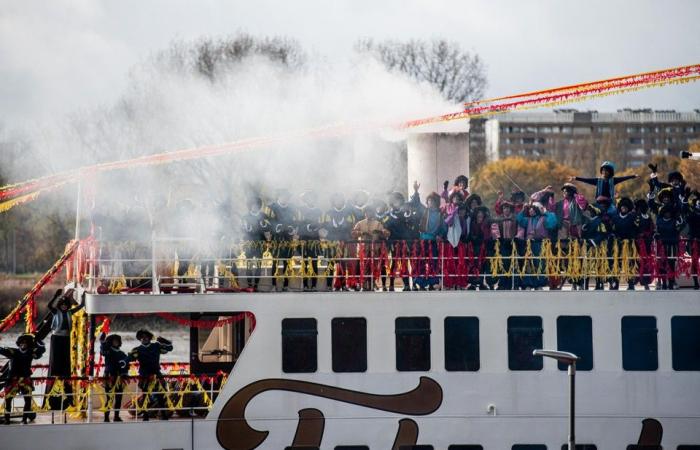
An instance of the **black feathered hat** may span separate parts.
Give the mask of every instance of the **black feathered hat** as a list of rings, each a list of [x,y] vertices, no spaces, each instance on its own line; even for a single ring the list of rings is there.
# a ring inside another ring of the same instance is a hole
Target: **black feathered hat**
[[[466,187],[467,185],[468,187],[468,177],[467,177],[464,175],[459,175],[455,180],[454,185],[457,186],[461,183],[464,183]]]
[[[672,183],[675,180],[679,181],[681,184],[684,180],[684,178],[680,171],[673,171],[668,174],[667,179],[668,179],[668,183]]]
[[[139,329],[136,334],[136,338],[137,340],[141,340],[143,336],[149,336],[151,339],[155,336],[151,332],[145,329]]]
[[[110,334],[105,338],[105,342],[109,343],[110,346],[114,346],[113,342],[115,339],[119,340],[120,345],[122,343],[122,339],[120,335],[118,334]]]
[[[32,346],[35,342],[35,338],[34,334],[29,333],[25,333],[18,336],[18,337],[16,341],[16,345],[20,346],[22,342],[26,342],[28,346]]]
[[[619,209],[623,206],[625,206],[630,212],[633,208],[634,210],[634,205],[632,201],[629,197],[623,197],[618,201],[617,206],[618,210]]]
[[[643,199],[639,199],[634,202],[634,209],[638,212],[642,214],[644,214],[648,212],[649,207],[648,206],[648,202]]]
[[[526,198],[526,193],[521,190],[513,190],[511,193],[511,201],[515,203],[520,203],[524,202]]]

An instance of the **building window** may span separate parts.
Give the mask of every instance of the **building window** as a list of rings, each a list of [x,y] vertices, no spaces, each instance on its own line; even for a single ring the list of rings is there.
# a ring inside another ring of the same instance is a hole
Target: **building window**
[[[430,370],[430,321],[429,317],[401,317],[396,319],[395,323],[396,343],[396,367],[398,371],[426,371]]]
[[[700,316],[675,316],[671,318],[672,340],[672,365],[674,370],[681,371],[696,371],[700,370]]]
[[[547,450],[547,446],[543,444],[516,444],[511,447],[511,450]]]
[[[533,350],[542,348],[542,335],[543,333],[541,317],[535,316],[510,316],[507,321],[508,333],[508,365],[510,370],[541,370],[543,366],[542,358],[532,356]]]
[[[694,133],[695,131],[695,127],[693,126],[689,126],[685,128],[685,132],[688,133]]]
[[[669,137],[665,138],[665,143],[668,144],[672,144],[674,141],[674,139]]]
[[[552,128],[550,127],[546,127],[540,127],[539,130],[542,133],[546,134],[550,134],[552,132]]]
[[[637,137],[632,137],[630,138],[629,139],[629,143],[632,144],[643,144],[645,139]]]
[[[479,340],[479,319],[476,317],[448,317],[444,319],[445,341],[445,369],[448,371],[478,371],[480,367]]]
[[[334,372],[365,372],[367,369],[367,343],[366,322],[366,318],[334,318],[332,321],[332,366]]]
[[[590,316],[559,316],[557,319],[557,350],[570,352],[575,354],[581,359],[575,363],[577,370],[588,371],[592,370],[593,366],[592,331],[592,321]],[[565,371],[569,366],[558,361],[558,368]]]
[[[533,126],[528,126],[525,128],[525,132],[530,133],[537,133],[537,128]]]
[[[534,144],[535,142],[535,138],[522,138],[521,142],[523,143],[521,144]]]
[[[623,369],[630,371],[653,371],[658,369],[658,352],[657,335],[656,318],[652,316],[626,316],[622,318],[622,347]]]
[[[674,127],[666,127],[665,130],[666,133],[674,133],[676,132],[676,128]]]
[[[283,319],[282,324],[282,359],[283,371],[286,373],[308,373],[317,371],[317,326],[316,319],[312,318],[295,318],[293,319]]]

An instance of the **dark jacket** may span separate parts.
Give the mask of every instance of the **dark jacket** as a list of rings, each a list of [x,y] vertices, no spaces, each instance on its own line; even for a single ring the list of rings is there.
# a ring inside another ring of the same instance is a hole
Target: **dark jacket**
[[[7,377],[11,379],[14,378],[19,378],[30,377],[32,373],[32,362],[34,359],[38,359],[45,353],[45,346],[41,341],[37,341],[32,349],[31,347],[24,352],[17,348],[0,347],[0,354],[8,358],[9,360],[9,369]]]
[[[160,375],[160,355],[167,353],[173,350],[173,345],[169,341],[159,338],[159,341],[153,342],[146,346],[142,344],[132,350],[129,354],[129,358],[139,362],[139,375],[143,377],[153,375]]]
[[[107,342],[102,342],[100,346],[100,353],[104,358],[104,376],[119,376],[128,374],[129,364],[130,358],[122,351],[113,347]]]

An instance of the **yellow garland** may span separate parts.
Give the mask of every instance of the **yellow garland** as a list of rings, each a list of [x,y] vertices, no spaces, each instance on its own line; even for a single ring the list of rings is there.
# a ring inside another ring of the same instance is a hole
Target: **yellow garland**
[[[500,241],[496,239],[494,246],[494,255],[491,259],[490,263],[491,275],[495,278],[504,273],[505,269],[503,261],[500,250]]]

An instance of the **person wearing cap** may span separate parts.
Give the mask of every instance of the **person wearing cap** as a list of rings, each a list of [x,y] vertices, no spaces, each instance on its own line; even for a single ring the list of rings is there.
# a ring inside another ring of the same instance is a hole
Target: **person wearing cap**
[[[615,198],[615,187],[616,185],[628,180],[638,178],[637,174],[619,177],[615,177],[615,165],[609,161],[604,161],[600,167],[600,171],[601,177],[595,178],[587,178],[576,176],[570,177],[569,182],[578,181],[591,185],[596,186],[595,196],[596,198],[602,196],[611,199]]]
[[[275,276],[272,281],[273,286],[277,289],[278,277],[282,279],[283,284],[281,288],[284,292],[288,289],[289,279],[286,275],[286,271],[292,252],[290,244],[299,234],[300,216],[299,211],[294,205],[290,204],[291,194],[288,189],[279,189],[277,192],[277,200],[269,206],[270,212],[270,218],[273,229],[273,238],[277,245],[274,270]]]
[[[438,257],[439,253],[438,251],[439,245],[443,238],[446,228],[440,209],[440,196],[434,191],[427,197],[425,206],[421,204],[419,193],[420,184],[416,180],[413,185],[414,193],[411,198],[411,204],[417,211],[420,248],[425,248],[424,260],[418,263],[422,266],[420,275],[414,278],[414,285],[418,285],[421,290],[433,290],[435,286],[440,283],[439,274]]]
[[[248,210],[241,218],[241,228],[244,238],[248,243],[244,250],[247,262],[247,283],[249,291],[257,291],[260,280],[261,272],[262,244],[266,239],[266,234],[271,235],[272,225],[268,217],[263,209],[263,203],[261,198],[257,196],[249,197],[247,202]]]
[[[663,253],[657,251],[657,265],[659,269],[659,276],[661,280],[661,290],[674,289],[675,281],[675,273],[676,261],[678,257],[678,248],[680,232],[684,225],[683,219],[679,212],[673,203],[668,203],[661,207],[657,216],[656,223],[656,232],[657,248],[662,247]]]
[[[511,205],[513,215],[516,215],[520,213],[524,207],[526,195],[523,191],[515,189],[511,192],[510,199],[506,202]],[[502,206],[505,202],[503,199],[503,191],[498,191],[498,197],[494,205],[494,211],[497,217],[503,216]]]
[[[300,223],[299,232],[299,237],[304,242],[303,253],[304,257],[307,261],[310,259],[314,276],[304,276],[303,281],[303,291],[315,291],[316,289],[319,276],[318,271],[318,257],[320,254],[320,248],[318,244],[319,238],[319,231],[322,227],[323,223],[323,212],[317,205],[318,198],[316,192],[312,190],[308,190],[303,192],[300,196],[302,204],[299,210],[299,219]]]
[[[352,235],[353,239],[360,241],[358,245],[358,254],[364,256],[363,260],[364,264],[360,264],[359,272],[361,285],[363,291],[373,291],[377,276],[378,275],[384,280],[386,276],[386,267],[382,262],[381,254],[382,250],[381,241],[386,241],[391,234],[377,218],[377,211],[375,205],[365,207],[365,218],[356,223],[352,231]],[[381,285],[385,286],[383,280]]]
[[[443,267],[444,275],[443,284],[446,289],[462,289],[466,288],[468,283],[466,265],[466,243],[468,239],[469,227],[469,218],[467,214],[467,208],[464,202],[464,198],[461,191],[453,191],[448,198],[448,202],[444,209],[446,232],[446,243],[444,244],[444,255],[445,261]]]
[[[658,177],[658,165],[651,163],[647,165],[651,169],[651,174],[649,179],[650,191],[659,191],[665,188],[671,188],[671,201],[675,204],[676,208],[681,208],[684,198],[688,197],[690,190],[686,191],[687,185],[683,175],[680,171],[672,171],[667,174],[667,183],[662,183]]]
[[[160,410],[160,415],[162,419],[167,420],[167,415],[164,409],[166,405],[164,395],[166,391],[160,368],[160,356],[173,350],[173,344],[168,340],[161,337],[157,337],[155,342],[152,341],[154,337],[153,333],[145,329],[142,329],[136,332],[136,338],[141,344],[131,350],[128,356],[130,360],[139,362],[139,386],[145,396],[150,392],[152,401],[148,404]],[[148,421],[150,417],[147,410],[143,416],[143,421]]]
[[[581,238],[581,227],[584,221],[583,211],[585,211],[588,203],[583,195],[579,194],[576,186],[570,183],[565,183],[561,189],[563,198],[554,204],[553,211],[557,218],[558,240],[567,240],[571,238]]]
[[[520,279],[507,274],[511,273],[511,257],[513,254],[513,243],[518,231],[518,224],[516,218],[515,207],[513,203],[509,201],[500,202],[501,214],[492,220],[491,228],[492,238],[499,241],[499,250],[502,260],[504,269],[503,274],[499,276],[498,285],[497,289],[502,290],[519,289],[520,285]]]
[[[468,290],[488,290],[492,288],[496,281],[489,278],[488,283],[492,286],[486,287],[487,276],[484,274],[487,262],[489,257],[493,256],[493,248],[491,236],[491,225],[490,214],[488,208],[484,206],[480,206],[472,210],[469,219],[468,236],[468,240],[473,249],[473,258],[472,262],[473,272],[469,278],[469,283]]]
[[[611,240],[613,236],[613,218],[617,211],[609,198],[604,196],[597,196],[595,205],[589,205],[588,210],[592,213],[592,217],[583,225],[582,230],[583,234],[582,237],[591,241],[596,247],[603,242],[607,243],[608,252],[607,257],[612,257],[612,249]],[[610,287],[614,289],[615,285],[613,280],[606,277],[596,277],[596,290],[603,290],[606,281],[611,281]]]
[[[387,275],[389,279],[389,291],[395,291],[395,277],[401,277],[403,284],[403,290],[407,292],[411,290],[407,267],[401,266],[407,264],[408,258],[408,245],[407,241],[411,241],[409,221],[411,217],[410,211],[406,207],[406,203],[404,195],[399,192],[391,192],[389,200],[389,209],[384,217],[383,224],[388,231],[390,237],[388,243],[389,251],[391,256],[390,263]]]
[[[48,305],[48,309],[52,313],[51,326],[51,332],[49,364],[49,369],[48,376],[53,377],[71,377],[70,351],[71,345],[70,336],[72,325],[72,316],[84,307],[83,303],[73,306],[74,289],[68,289],[64,294],[61,290],[57,290]]]
[[[459,192],[463,198],[467,198],[470,194],[468,190],[468,186],[469,182],[468,178],[464,175],[458,175],[455,180],[452,189],[448,189],[449,185],[449,181],[445,180],[443,184],[443,191],[441,194],[442,201],[443,199],[446,205],[449,203],[449,199],[452,193]]]
[[[640,255],[640,264],[638,281],[646,291],[650,289],[649,285],[651,281],[651,277],[653,260],[650,255],[653,253],[652,246],[655,230],[655,223],[653,219],[649,214],[649,206],[647,201],[643,199],[637,199],[634,203],[636,235],[636,243],[638,251]]]
[[[557,219],[553,213],[547,211],[543,205],[537,202],[531,202],[517,215],[518,229],[517,238],[522,241],[529,241],[533,258],[531,267],[527,268],[534,270],[534,272],[526,273],[521,281],[521,285],[523,289],[533,289],[540,290],[547,285],[547,278],[543,275],[544,266],[539,258],[542,248],[542,240],[548,238],[550,231],[556,229]],[[524,255],[523,251],[520,256]]]
[[[336,192],[331,195],[330,201],[331,205],[323,217],[321,233],[325,233],[325,238],[321,238],[333,243],[329,248],[330,254],[327,256],[333,256],[334,262],[335,274],[331,274],[327,281],[334,291],[346,290],[353,286],[348,286],[346,282],[350,280],[348,272],[348,267],[354,267],[351,261],[345,260],[352,246],[345,245],[350,239],[351,232],[354,222],[354,216],[351,209],[347,204],[344,195],[340,192]]]
[[[121,336],[117,334],[112,334],[106,337],[105,333],[101,333],[99,337],[100,345],[100,353],[104,358],[104,389],[108,399],[104,416],[104,422],[110,422],[110,409],[114,409],[114,422],[122,422],[120,415],[120,411],[122,403],[122,398],[125,382],[121,377],[128,375],[128,372],[130,359],[126,353],[121,350],[122,341]]]
[[[688,238],[687,250],[691,257],[691,271],[695,290],[700,289],[699,277],[700,267],[700,193],[696,189],[689,197],[689,205],[686,211],[685,218],[688,225]]]
[[[7,378],[4,390],[5,401],[4,408],[4,424],[11,424],[11,416],[12,402],[14,398],[18,393],[24,396],[24,405],[22,423],[26,424],[33,417],[31,413],[32,401],[33,383],[31,379],[32,371],[32,361],[41,357],[45,351],[45,347],[42,341],[36,340],[33,334],[21,334],[16,341],[17,348],[5,347],[0,347],[0,355],[9,359],[9,369],[5,376]]]
[[[622,197],[617,204],[616,212],[612,215],[614,241],[611,242],[612,245],[616,245],[618,249],[618,253],[622,255],[623,241],[633,241],[637,235],[637,220],[633,202],[629,197]],[[634,290],[635,280],[631,273],[628,277],[628,290]],[[614,286],[619,286],[619,279],[613,279]]]

